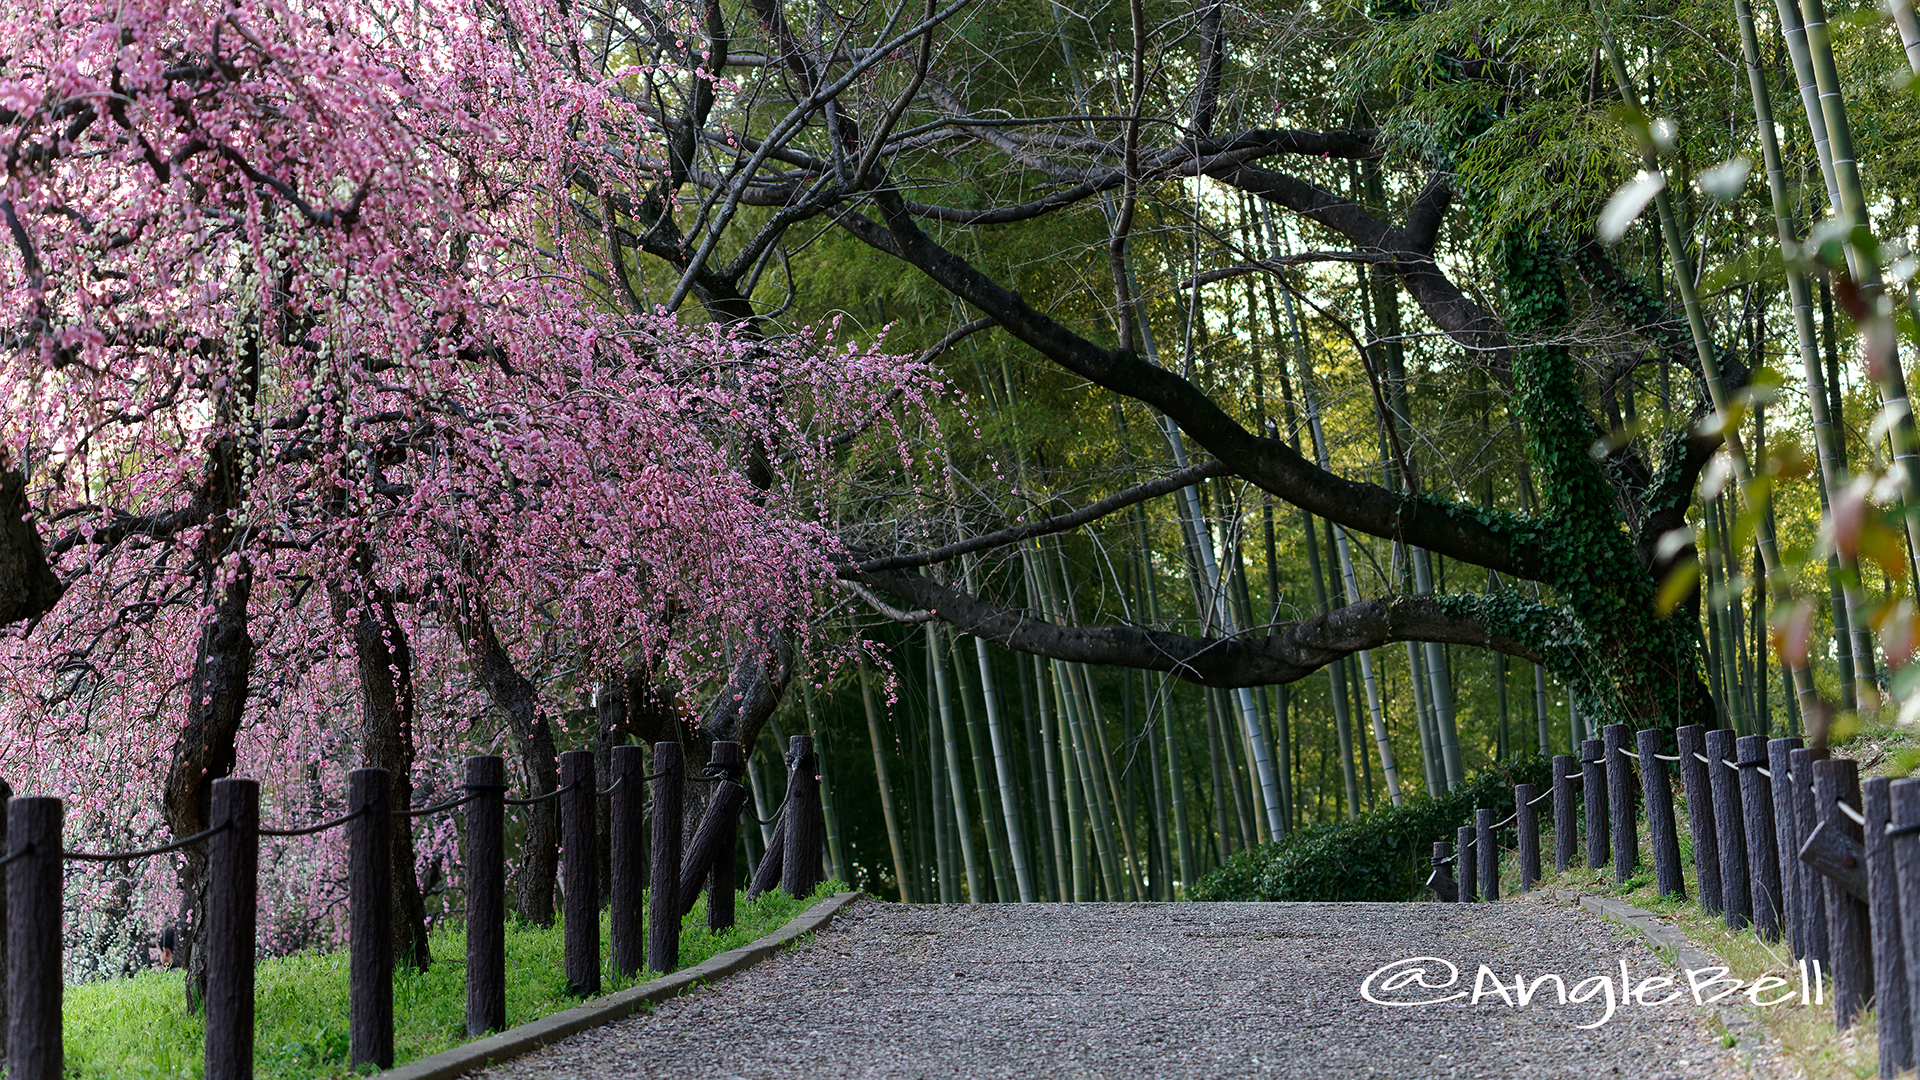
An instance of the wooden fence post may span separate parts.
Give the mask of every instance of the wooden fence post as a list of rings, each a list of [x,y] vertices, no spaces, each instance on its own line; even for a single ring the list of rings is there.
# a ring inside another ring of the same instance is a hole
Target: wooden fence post
[[[746,773],[742,750],[738,742],[715,742],[708,769],[717,776],[724,776],[724,781],[717,781],[716,801],[723,797],[733,804],[730,812],[715,824],[722,834],[715,839],[709,880],[708,927],[716,931],[731,929],[735,922],[735,906],[738,874],[736,850],[740,815],[748,800],[749,792],[739,782]]]
[[[596,836],[597,782],[594,753],[588,750],[565,751],[559,755],[560,810],[564,859],[562,879],[564,905],[564,971],[570,993],[582,996],[596,996],[601,986],[599,914],[598,845]]]
[[[212,782],[210,825],[225,828],[210,838],[204,943],[207,975],[204,1024],[204,1075],[207,1080],[249,1080],[253,1076],[255,959],[258,871],[259,787],[250,779],[224,778]]]
[[[1725,763],[1735,760],[1736,733],[1729,729],[1714,729],[1706,732],[1706,753],[1719,853],[1724,923],[1728,929],[1739,930],[1751,922],[1751,891],[1737,771]]]
[[[809,896],[824,878],[822,863],[824,840],[824,827],[820,795],[819,765],[811,736],[796,735],[789,738],[788,798],[789,824],[785,838],[786,847],[782,869],[782,886],[789,895],[799,899]]]
[[[1704,912],[1717,914],[1723,911],[1723,891],[1711,780],[1706,757],[1706,728],[1696,724],[1676,727],[1675,735],[1681,775],[1686,794],[1700,908]]]
[[[1498,862],[1499,848],[1495,836],[1494,809],[1479,808],[1474,811],[1478,883],[1481,897],[1487,901],[1499,900],[1499,873]]]
[[[763,856],[754,871],[746,895],[746,900],[751,901],[781,882],[786,844],[785,838],[790,816],[787,806],[784,802],[776,814],[776,819]]]
[[[1555,863],[1557,872],[1564,872],[1575,858],[1578,832],[1574,794],[1575,758],[1570,755],[1560,755],[1553,758],[1553,806],[1555,834]]]
[[[48,797],[11,798],[8,804],[8,836],[18,849],[28,849],[7,867],[8,925],[9,948],[7,969],[9,1080],[61,1080],[63,1065],[63,805],[60,799]]]
[[[1836,883],[1821,876],[1825,896],[1836,1027],[1845,1030],[1867,1006],[1874,992],[1869,921],[1866,904]],[[1822,824],[1832,821],[1842,834],[1861,842],[1864,833],[1838,807],[1837,802],[1857,803],[1860,789],[1856,762],[1849,759],[1820,760],[1812,763],[1816,820]]]
[[[1912,989],[1904,954],[1903,938],[1917,932],[1903,922],[1893,838],[1887,834],[1892,820],[1889,778],[1879,777],[1864,780],[1861,792],[1869,894],[1875,1010],[1878,1018],[1879,1066],[1881,1077],[1890,1079],[1915,1067],[1912,1024],[1900,1022],[1910,1016]]]
[[[1792,958],[1799,959],[1807,955],[1807,919],[1801,883],[1801,868],[1798,858],[1799,843],[1791,778],[1791,753],[1803,745],[1798,737],[1771,738],[1766,745],[1773,807],[1773,819],[1779,868],[1780,896]]]
[[[725,929],[733,924],[734,850],[737,842],[738,819],[750,793],[730,778],[732,768],[738,764],[739,744],[716,740],[707,771],[714,779],[713,792],[706,811],[689,844],[680,868],[680,905],[683,915],[691,911],[703,886],[708,890],[708,921],[710,929]]]
[[[1765,941],[1779,940],[1784,919],[1771,782],[1761,770],[1767,761],[1767,738],[1761,734],[1737,738],[1736,747],[1751,896],[1751,912],[1756,933]]]
[[[1582,789],[1587,839],[1586,854],[1588,868],[1597,869],[1608,864],[1610,857],[1608,798],[1604,746],[1603,741],[1598,739],[1583,740],[1581,756],[1583,769]]]
[[[0,871],[0,981],[5,979],[8,968],[7,928],[8,924],[5,877],[4,873]],[[0,855],[13,850],[8,844],[7,817],[6,806],[14,795],[11,785],[0,779]],[[0,986],[0,1061],[7,1061],[8,1031],[10,1026],[8,996],[3,986]]]
[[[350,951],[350,1069],[370,1063],[384,1070],[393,1064],[393,1024],[391,908],[392,904],[391,829],[387,769],[367,767],[349,773],[348,807],[359,815],[346,824],[349,859]]]
[[[1906,971],[1909,977],[1909,1045],[1920,1058],[1920,930],[1913,925],[1920,913],[1920,777],[1895,781],[1889,787],[1893,833],[1890,837],[1897,869],[1900,908],[1905,912],[1903,950]],[[1884,1016],[1879,1023],[1889,1022]]]
[[[1474,826],[1461,826],[1456,829],[1456,850],[1458,854],[1456,865],[1459,872],[1459,902],[1466,903],[1476,901],[1478,894],[1475,837]]]
[[[1519,784],[1514,787],[1515,824],[1519,858],[1520,892],[1526,892],[1542,878],[1542,870],[1538,817],[1533,801],[1537,792],[1533,784]]]
[[[1790,766],[1789,773],[1794,816],[1795,842],[1792,849],[1799,883],[1799,906],[1804,916],[1801,921],[1805,926],[1804,955],[1811,960],[1817,960],[1831,971],[1831,960],[1823,876],[1799,861],[1799,852],[1818,824],[1814,786],[1815,751],[1809,748],[1794,748],[1789,755]]]
[[[465,782],[471,798],[465,809],[467,851],[466,892],[466,1027],[470,1038],[506,1028],[504,921],[505,916],[504,839],[505,770],[502,757],[478,754],[465,759]]]
[[[1438,902],[1458,902],[1460,898],[1458,887],[1448,867],[1453,857],[1453,844],[1443,841],[1433,843],[1432,865],[1433,869],[1427,882]]]
[[[652,866],[650,877],[648,958],[653,970],[666,974],[677,969],[682,916],[677,897],[682,850],[684,772],[680,745],[676,742],[655,742],[652,749],[653,773]]]
[[[644,827],[645,781],[645,749],[639,746],[616,746],[610,750],[611,793],[609,804],[610,913],[611,965],[616,978],[634,977],[645,965],[646,946],[641,866],[643,859],[641,831]]]
[[[1625,724],[1611,724],[1602,729],[1604,747],[1608,808],[1611,828],[1616,882],[1623,882],[1632,876],[1638,865],[1638,834],[1636,829],[1629,760],[1625,754],[1628,730]]]
[[[1658,891],[1661,896],[1684,896],[1684,880],[1681,866],[1671,784],[1666,762],[1658,757],[1663,745],[1663,732],[1657,728],[1646,728],[1636,733],[1640,773]]]

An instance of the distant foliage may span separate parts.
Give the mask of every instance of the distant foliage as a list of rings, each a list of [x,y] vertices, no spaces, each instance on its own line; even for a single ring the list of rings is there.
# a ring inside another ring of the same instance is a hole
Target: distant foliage
[[[1529,782],[1544,790],[1551,782],[1551,761],[1537,757],[1486,770],[1450,793],[1410,798],[1403,806],[1385,806],[1349,820],[1311,827],[1275,843],[1241,852],[1198,882],[1189,894],[1196,901],[1402,901],[1419,899],[1429,870],[1433,842],[1452,840],[1456,828],[1469,823],[1475,808],[1494,808],[1502,819],[1512,810],[1512,786]]]

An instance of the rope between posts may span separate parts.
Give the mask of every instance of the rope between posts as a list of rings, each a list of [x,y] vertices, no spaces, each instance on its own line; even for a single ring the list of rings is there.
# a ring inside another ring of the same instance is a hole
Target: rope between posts
[[[363,806],[343,816],[311,826],[282,829],[268,828],[264,827],[258,830],[260,835],[267,836],[293,837],[314,834],[345,824],[371,812],[371,806]]]
[[[479,797],[477,793],[471,793],[439,804],[403,811],[399,816],[411,818],[425,816],[458,807],[474,800]]]
[[[1494,824],[1489,828],[1496,830],[1504,827],[1517,821],[1517,811],[1516,813],[1499,822]]]
[[[1640,756],[1637,752],[1627,750],[1623,747],[1617,748],[1617,752],[1626,756],[1634,758],[1637,760]]]
[[[1654,755],[1658,760],[1670,762],[1678,762],[1682,760],[1679,755],[1666,755],[1657,753]]]
[[[1549,789],[1527,803],[1529,807],[1537,805],[1553,796],[1553,791]]]
[[[3,866],[21,857],[32,854],[35,850],[35,846],[30,841],[18,849],[0,858],[0,866]]]
[[[1895,837],[1920,833],[1920,820],[1903,825],[1896,826],[1890,821],[1886,827],[1885,834],[1890,837]],[[8,856],[9,860],[14,856]]]
[[[544,794],[523,799],[506,798],[502,800],[506,805],[517,806],[528,806],[554,799],[573,790],[580,784],[577,780]]]
[[[163,854],[184,849],[230,828],[233,823],[230,819],[203,831],[160,847],[127,852],[109,852],[103,853],[72,851],[63,851],[63,859],[106,862],[111,861],[124,861]]]
[[[1835,799],[1836,806],[1849,818],[1857,824],[1864,826],[1867,819],[1861,811],[1854,808],[1843,800]]]

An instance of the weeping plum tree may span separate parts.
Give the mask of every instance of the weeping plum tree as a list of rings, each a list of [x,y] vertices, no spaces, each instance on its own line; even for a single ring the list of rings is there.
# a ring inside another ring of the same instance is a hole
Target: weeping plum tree
[[[929,384],[916,364],[806,329],[684,323],[636,304],[597,234],[573,231],[574,208],[643,201],[663,191],[673,150],[619,71],[587,65],[577,25],[566,14],[459,0],[390,10],[317,3],[106,5],[49,0],[12,7],[0,22],[0,214],[5,463],[4,714],[12,746],[3,767],[22,789],[114,791],[156,785],[160,814],[131,824],[184,837],[206,827],[211,783],[245,764],[293,809],[317,810],[312,769],[341,767],[340,730],[353,728],[358,761],[393,769],[396,800],[411,801],[424,690],[463,677],[504,719],[528,788],[554,788],[550,642],[559,638],[587,671],[622,671],[633,663],[716,699],[717,735],[751,739],[765,714],[741,687],[702,681],[729,654],[764,687],[806,637],[829,567],[845,557],[826,526],[831,459],[870,432],[909,421]],[[550,808],[531,814],[515,883],[523,916],[551,921],[558,838]],[[402,953],[427,964],[410,826],[397,824]],[[357,684],[361,724],[281,722],[316,685]],[[175,886],[189,961],[204,858],[189,852]],[[114,761],[87,761],[86,744],[112,732]]]

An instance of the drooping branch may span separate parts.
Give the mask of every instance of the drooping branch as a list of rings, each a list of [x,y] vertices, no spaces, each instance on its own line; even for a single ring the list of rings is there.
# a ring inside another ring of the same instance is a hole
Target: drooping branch
[[[928,551],[882,557],[861,562],[850,571],[860,573],[928,566],[976,552],[1009,545],[1039,536],[1066,531],[1099,519],[1125,507],[1170,493],[1206,479],[1232,473],[1225,463],[1217,460],[1194,465],[1165,477],[1127,489],[1075,511],[971,538]]]
[[[1106,664],[1168,672],[1192,683],[1222,688],[1292,683],[1352,653],[1402,641],[1428,641],[1485,647],[1536,663],[1546,661],[1545,655],[1472,616],[1451,611],[1444,601],[1432,596],[1399,596],[1363,601],[1308,620],[1276,627],[1267,636],[1197,637],[1133,626],[1068,627],[1000,607],[910,571],[892,570],[860,575],[863,582],[932,611],[943,621],[964,632],[1018,651],[1074,662]]]
[[[857,212],[843,210],[836,220],[863,242],[916,267],[948,291],[995,319],[1003,328],[1053,362],[1105,388],[1150,405],[1172,418],[1186,433],[1238,475],[1294,505],[1368,535],[1405,541],[1481,567],[1532,580],[1541,572],[1532,549],[1517,543],[1498,515],[1435,500],[1406,496],[1377,485],[1348,480],[1312,464],[1280,439],[1260,437],[1239,424],[1196,385],[1128,350],[1108,350],[1067,328],[932,239],[918,227],[896,191],[883,188],[873,196],[885,215],[885,225]]]

